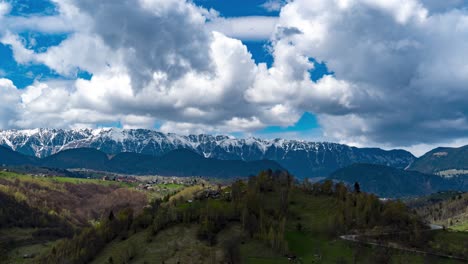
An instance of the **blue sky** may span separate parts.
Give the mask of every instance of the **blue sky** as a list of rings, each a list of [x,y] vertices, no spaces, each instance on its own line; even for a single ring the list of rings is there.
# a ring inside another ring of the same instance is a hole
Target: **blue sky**
[[[0,71],[5,78],[12,80],[17,87],[21,89],[32,84],[36,80],[43,80],[60,78],[62,77],[46,66],[41,64],[33,64],[21,65],[16,62],[13,56],[13,52],[11,47],[0,43]],[[27,46],[37,52],[43,51],[49,47],[57,45],[67,37],[66,35],[47,35],[31,32],[24,32],[20,35],[24,38],[26,46]],[[30,43],[33,38],[36,43]]]
[[[0,76],[10,79],[20,89],[30,85],[36,80],[43,80],[59,78],[62,77],[44,65],[38,64],[31,64],[23,65],[19,64],[14,60],[12,48],[10,46],[0,43]],[[10,0],[6,2],[11,4],[11,10],[9,16],[26,16],[39,15],[44,16],[56,14],[55,6],[52,2],[45,0]],[[38,32],[32,32],[24,31],[19,34],[24,40],[26,46],[31,49],[37,52],[41,52],[46,50],[49,47],[57,45],[68,36],[65,34],[45,34]]]
[[[51,1],[45,0],[8,0],[12,7],[10,15],[15,16],[29,16],[34,14],[43,15],[52,15],[56,14],[56,7]]]
[[[222,16],[227,17],[255,16],[278,16],[280,12],[276,11],[268,11],[261,6],[267,1],[263,0],[238,0],[234,1],[224,0],[194,0],[195,3],[209,9],[212,8],[218,11]]]

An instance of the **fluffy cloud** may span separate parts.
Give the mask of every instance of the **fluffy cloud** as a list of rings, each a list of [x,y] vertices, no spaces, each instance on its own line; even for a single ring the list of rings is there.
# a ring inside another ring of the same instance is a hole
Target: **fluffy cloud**
[[[207,74],[211,73],[209,56],[210,34],[204,30],[205,18],[197,7],[192,3],[180,0],[144,0],[136,1],[124,0],[120,1],[110,0],[97,1],[91,0],[77,1],[79,9],[95,19],[91,20],[92,29],[112,50],[124,53],[123,57],[131,76],[134,89],[140,89],[147,85],[153,78],[154,72],[165,72],[168,81],[178,80],[189,71],[201,72]]]
[[[0,78],[0,102],[1,100],[0,109],[0,127],[11,127],[11,122],[14,118],[16,114],[16,108],[18,101],[19,97],[19,92],[11,81],[7,79]]]
[[[93,74],[91,80],[59,80],[37,83],[19,92],[7,79],[0,79],[0,88],[9,92],[0,99],[10,102],[9,106],[0,107],[0,127],[79,127],[119,122],[125,127],[152,127],[157,123],[164,132],[251,132],[270,125],[289,126],[295,123],[305,111],[317,114],[325,139],[360,145],[400,146],[424,146],[466,138],[468,131],[468,90],[466,86],[468,79],[467,53],[468,13],[457,0],[441,2],[429,0],[317,0],[269,1],[263,6],[275,8],[274,3],[283,4],[279,18],[258,17],[220,18],[215,11],[206,10],[184,0],[94,1],[55,0],[59,13],[51,17],[4,17],[10,6],[0,4],[0,19],[6,26],[0,30],[0,41],[11,46],[18,64],[44,64],[64,77],[75,77],[81,69]],[[24,30],[34,30],[44,32],[65,32],[70,35],[64,42],[43,52],[35,52],[26,48],[18,33]],[[270,48],[274,61],[272,66],[256,64],[245,46],[238,39],[271,39]],[[325,62],[332,73],[316,81],[310,79],[315,67],[314,61]]]
[[[269,12],[280,11],[282,7],[286,4],[284,0],[269,0],[267,1],[261,5],[265,10],[269,11]]]
[[[98,74],[106,71],[110,68],[114,68],[123,67],[122,62],[123,55],[119,52],[111,51],[98,36],[81,33],[75,33],[71,35],[57,46],[49,47],[46,52],[36,53],[32,50],[28,49],[24,46],[24,41],[17,35],[7,32],[0,39],[3,44],[9,45],[12,49],[15,60],[20,64],[43,64],[63,76],[70,77],[75,77],[80,69],[93,73]],[[79,56],[76,55],[79,51]]]
[[[57,15],[51,16],[46,16],[39,14],[32,14],[25,17],[23,16],[3,16],[11,11],[11,6],[3,0],[0,3],[0,20],[2,27],[0,27],[0,34],[4,33],[4,31],[13,31],[17,32],[30,31],[48,33],[56,33],[73,32],[77,30],[86,30],[89,26],[89,18],[84,14],[73,4],[74,0],[51,0],[51,2],[55,3],[59,12]],[[11,4],[18,4],[16,0]]]
[[[300,117],[300,111],[287,102],[258,105],[252,103],[245,94],[255,81],[260,71],[247,49],[240,41],[212,31],[217,28],[226,34],[260,36],[268,39],[274,30],[276,18],[253,17],[229,20],[217,16],[216,12],[205,10],[185,0],[173,0],[107,1],[87,1],[55,0],[60,14],[47,18],[31,17],[38,22],[34,28],[22,18],[12,18],[0,41],[12,47],[16,61],[22,64],[44,64],[62,76],[75,77],[79,70],[86,70],[94,75],[90,81],[85,80],[37,83],[22,91],[19,116],[13,125],[19,127],[49,126],[60,127],[71,127],[118,121],[125,127],[150,127],[156,123],[162,123],[161,129],[173,128],[179,131],[200,131],[201,126],[207,130],[224,132],[251,131],[270,125],[290,125]],[[51,32],[59,28],[49,28],[48,21],[55,19],[63,22],[57,24],[67,24],[63,31],[70,31],[70,36],[59,45],[38,53],[26,48],[22,39],[16,33],[24,29]],[[263,22],[253,30],[247,24],[252,21]],[[51,102],[48,114],[47,101]],[[78,24],[70,23],[74,19]]]
[[[314,112],[318,115],[326,137],[360,144],[386,144],[406,146],[416,142],[425,143],[460,138],[468,133],[467,106],[468,91],[467,86],[467,66],[464,54],[468,54],[466,42],[468,14],[462,9],[453,9],[448,12],[436,12],[418,1],[375,1],[361,0],[347,1],[295,0],[282,9],[277,29],[287,28],[296,30],[297,34],[277,34],[273,42],[275,61],[273,68],[267,69],[271,78],[262,78],[269,81],[276,79],[270,86],[274,91],[267,94],[265,81],[250,89],[246,94],[255,102],[277,102],[284,98],[291,102],[295,96],[303,98],[298,103],[300,109]],[[335,75],[327,76],[315,83],[310,82],[308,72],[314,68],[307,58],[325,62]]]
[[[207,29],[215,31],[221,32],[227,36],[234,38],[245,40],[262,40],[269,39],[271,35],[275,30],[278,18],[277,17],[263,16],[250,16],[248,17],[242,17],[226,18],[218,17],[210,21],[207,25]]]
[[[226,132],[252,130],[265,126],[256,115],[269,115],[267,107],[264,113],[255,106],[248,103],[243,96],[245,89],[252,83],[256,73],[256,66],[245,46],[238,40],[229,38],[219,33],[208,32],[206,63],[211,71],[191,69],[178,78],[171,77],[169,72],[147,66],[141,68],[153,73],[145,85],[135,88],[131,73],[133,64],[128,62],[128,54],[119,50],[112,52],[99,35],[87,35],[83,32],[73,35],[56,47],[52,47],[43,53],[36,53],[25,48],[19,37],[9,33],[2,38],[2,42],[12,46],[16,60],[21,63],[43,63],[63,75],[71,75],[78,69],[84,69],[94,73],[92,80],[85,80],[39,83],[34,84],[21,92],[21,109],[18,119],[13,124],[17,127],[34,127],[39,126],[72,127],[119,121],[124,127],[152,127],[156,120],[167,122],[161,129],[168,127],[181,128],[172,124],[189,124],[182,127],[191,127],[193,131],[198,131],[197,127],[212,125],[220,132],[224,128]],[[73,61],[74,53],[83,48],[83,54]]]
[[[1,17],[9,13],[11,9],[11,7],[8,3],[4,2],[0,2],[0,17]]]

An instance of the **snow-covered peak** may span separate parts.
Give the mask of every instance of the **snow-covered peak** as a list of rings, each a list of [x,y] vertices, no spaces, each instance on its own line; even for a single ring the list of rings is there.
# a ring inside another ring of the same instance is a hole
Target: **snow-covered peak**
[[[97,129],[75,129],[71,130],[55,129],[7,130],[0,131],[0,144],[22,152],[29,155],[33,155],[39,157],[43,157],[54,154],[62,150],[70,148],[91,147],[114,153],[123,151],[141,153],[152,152],[146,154],[160,154],[174,149],[183,148],[188,148],[210,157],[215,156],[211,152],[217,149],[223,149],[228,153],[232,153],[247,148],[260,154],[264,154],[273,146],[277,148],[282,148],[290,150],[298,149],[305,150],[316,149],[320,143],[280,139],[268,140],[252,137],[243,139],[239,139],[232,136],[220,135],[215,136],[202,134],[185,136],[171,133],[167,134],[153,130],[139,129],[99,128]],[[239,154],[238,157],[245,157]]]
[[[154,130],[138,129],[101,128],[97,129],[76,129],[72,130],[54,129],[8,130],[0,131],[0,145],[10,148],[21,153],[38,157],[45,157],[67,149],[80,148],[95,148],[109,154],[115,154],[123,152],[131,152],[159,156],[176,149],[189,149],[205,157],[229,160],[234,159],[240,159],[249,161],[256,160],[268,159],[277,161],[291,171],[297,174],[308,172],[312,170],[312,174],[321,176],[330,170],[356,162],[375,163],[404,168],[415,159],[410,153],[392,152],[375,149],[359,149],[340,144],[323,142],[310,142],[299,140],[274,139],[268,140],[253,137],[245,138],[238,138],[222,135],[190,135],[166,134]]]

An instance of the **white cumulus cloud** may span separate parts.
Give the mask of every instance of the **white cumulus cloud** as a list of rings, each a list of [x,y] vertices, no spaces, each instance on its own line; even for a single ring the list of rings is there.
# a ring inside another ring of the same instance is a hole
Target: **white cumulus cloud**
[[[268,40],[271,36],[275,30],[278,18],[277,17],[263,16],[249,16],[245,17],[240,17],[224,18],[220,17],[213,19],[207,24],[207,29],[220,32],[230,37],[243,40]]]

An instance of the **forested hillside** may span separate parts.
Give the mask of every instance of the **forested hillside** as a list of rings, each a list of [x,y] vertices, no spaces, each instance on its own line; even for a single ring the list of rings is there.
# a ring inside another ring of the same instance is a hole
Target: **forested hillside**
[[[47,249],[59,239],[68,238],[80,232],[111,212],[128,208],[139,215],[148,202],[148,198],[146,194],[130,189],[126,185],[113,182],[107,182],[95,180],[53,177],[41,177],[29,175],[23,175],[10,172],[0,171],[0,258],[9,263],[26,263],[41,252]]]
[[[425,198],[420,198],[410,202],[409,205],[414,207],[418,214],[431,223],[442,225],[457,230],[468,231],[468,193],[458,193],[452,192],[446,194],[442,193]],[[441,196],[444,195],[444,199],[436,199],[430,197],[437,196]]]
[[[99,225],[85,229],[77,236],[54,245],[53,249],[39,258],[38,263],[63,263],[66,259],[70,263],[150,263],[155,261],[159,263],[273,263],[313,263],[317,261],[328,263],[385,263],[394,261],[408,263],[430,260],[445,263],[443,258],[417,255],[410,252],[379,248],[372,249],[339,239],[339,235],[365,232],[372,234],[399,232],[406,235],[401,237],[401,247],[416,247],[429,252],[444,253],[444,249],[440,250],[433,247],[440,245],[441,234],[431,235],[419,217],[413,213],[401,202],[380,202],[378,197],[355,190],[348,190],[344,184],[331,182],[295,184],[292,176],[285,172],[265,171],[247,181],[238,181],[229,186],[212,189],[193,189],[162,200],[156,200],[139,215],[135,217],[127,210],[112,213],[102,218]],[[460,257],[468,257],[463,244],[457,241],[446,254],[454,254]]]

